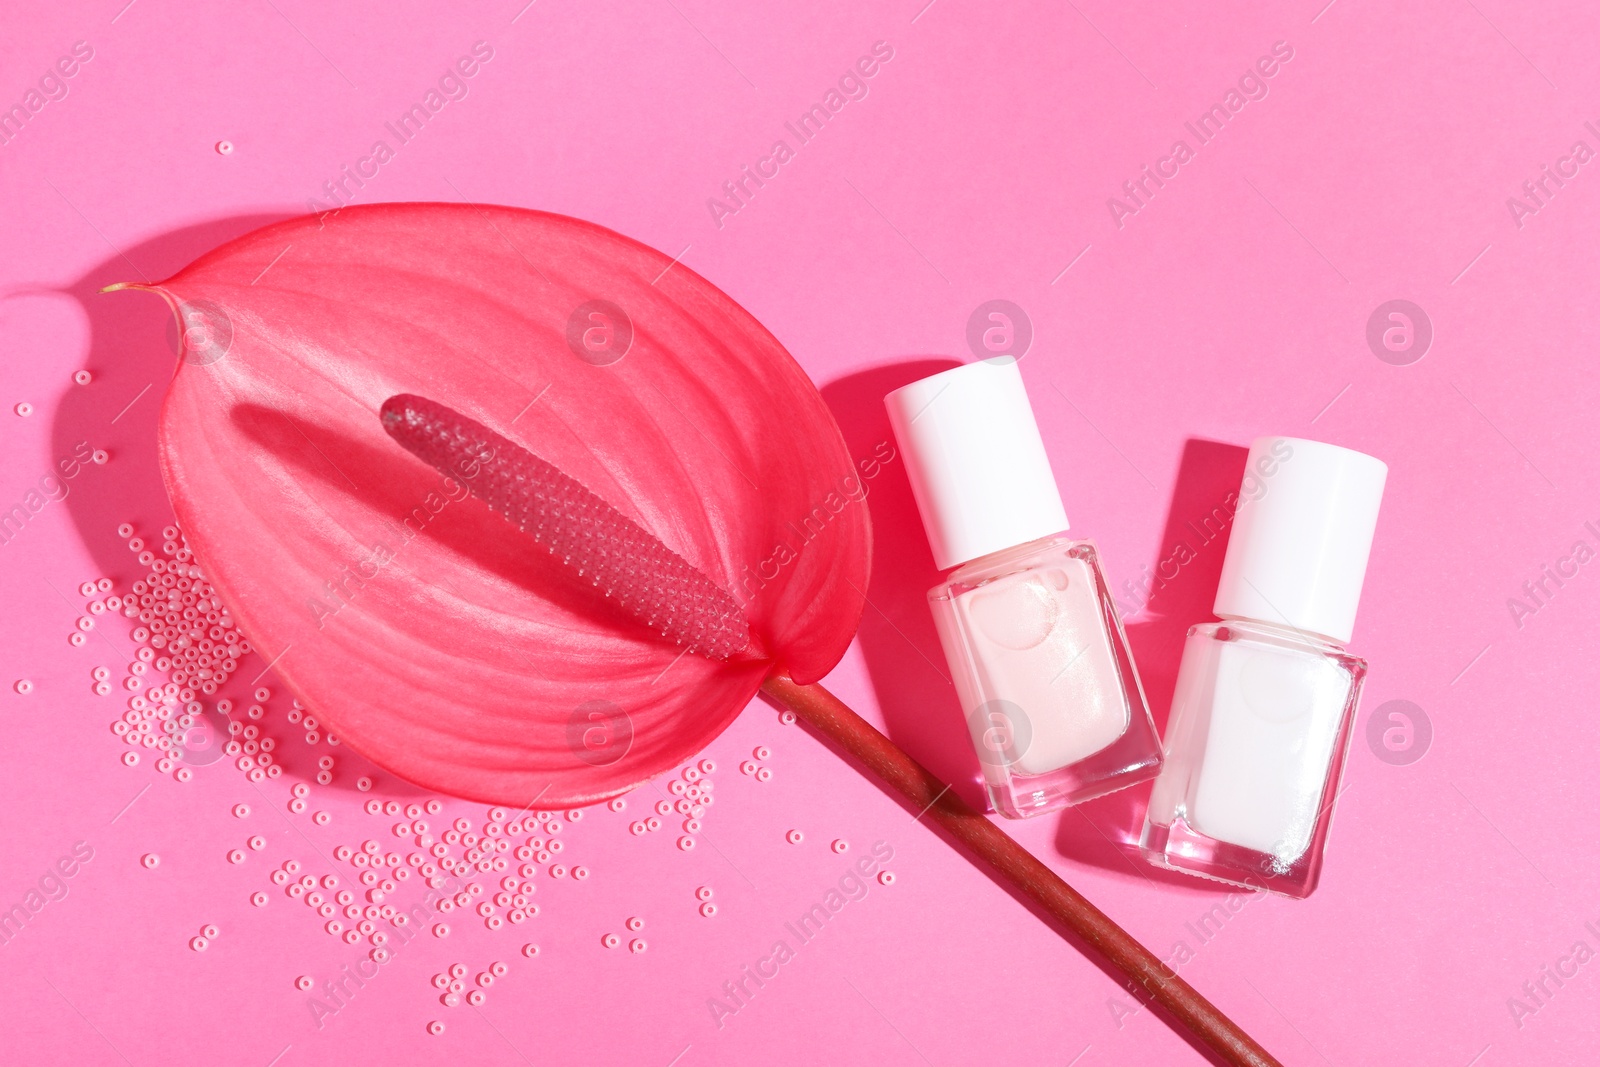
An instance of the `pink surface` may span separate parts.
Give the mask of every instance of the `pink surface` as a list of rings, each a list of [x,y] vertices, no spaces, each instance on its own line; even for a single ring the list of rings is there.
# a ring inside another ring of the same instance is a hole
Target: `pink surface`
[[[1392,469],[1353,649],[1373,663],[1321,889],[1308,902],[1239,899],[1138,865],[1123,850],[1148,790],[1129,790],[1060,817],[1008,828],[1291,1064],[1560,1064],[1592,1062],[1597,1033],[1600,862],[1591,846],[1595,583],[1593,293],[1598,14],[1581,5],[1307,3],[1126,11],[1116,5],[721,5],[685,3],[328,8],[292,0],[219,9],[140,0],[12,15],[0,56],[0,104],[37,108],[0,148],[4,416],[0,511],[21,504],[28,519],[0,548],[7,605],[2,711],[9,731],[0,907],[38,905],[0,951],[5,1063],[739,1063],[1200,1063],[1184,1042],[892,800],[759,702],[708,748],[717,787],[692,851],[678,848],[680,814],[641,836],[628,830],[660,798],[652,786],[567,828],[535,878],[539,916],[495,931],[460,909],[320,1019],[294,979],[331,980],[367,956],[267,877],[287,859],[358,888],[340,844],[413,852],[364,801],[426,802],[389,778],[360,793],[361,762],[341,749],[329,787],[278,692],[262,721],[289,773],[253,784],[226,760],[185,781],[120,762],[130,626],[107,615],[74,647],[84,580],[141,576],[115,527],[129,521],[150,537],[171,519],[153,462],[155,413],[172,361],[158,301],[92,294],[101,284],[169,274],[214,244],[327,199],[345,167],[368,170],[357,201],[471,199],[586,217],[679,257],[751,310],[823,388],[858,461],[888,436],[880,395],[969,351],[968,316],[996,297],[1023,307],[1033,327],[1024,369],[1078,535],[1095,538],[1126,604],[1136,657],[1163,722],[1184,627],[1206,617],[1222,554],[1204,520],[1238,481],[1245,443],[1264,431],[1314,437],[1374,453]],[[828,684],[931,766],[969,789],[975,770],[921,595],[935,576],[901,470],[889,461],[870,485],[878,551],[861,635]],[[882,840],[896,879],[844,904],[810,942],[785,931]],[[1207,144],[1187,130],[1281,40],[1293,50],[1231,119]],[[387,129],[481,40],[494,52],[408,141]],[[1397,298],[1426,309],[1431,347],[1389,351],[1368,318]],[[496,959],[510,966],[478,1006],[445,1007],[430,978],[457,962],[473,977]],[[791,954],[739,1012],[714,1020],[707,1003],[785,939]],[[788,127],[883,41],[824,129],[803,143]],[[1367,742],[1372,713],[1391,700],[1412,701],[1410,752]],[[43,478],[82,441],[109,454],[64,483]],[[770,175],[736,212],[722,187],[750,166]],[[61,82],[45,77],[79,40],[94,53]],[[1172,571],[1180,540],[1195,556],[1152,594],[1126,584]],[[483,807],[450,800],[432,820],[486,821]],[[769,781],[739,772],[763,745]],[[305,811],[288,810],[294,784],[311,783]],[[96,666],[111,668],[112,693],[92,692]],[[697,886],[713,888],[716,915],[701,916]],[[220,932],[202,953],[189,943],[209,923]],[[266,665],[247,656],[241,688]]]

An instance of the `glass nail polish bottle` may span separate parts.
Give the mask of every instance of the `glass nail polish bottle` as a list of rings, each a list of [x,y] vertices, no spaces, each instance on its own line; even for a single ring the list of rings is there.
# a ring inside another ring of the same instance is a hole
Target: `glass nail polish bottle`
[[[890,393],[885,401],[938,568],[954,571],[927,596],[994,808],[1017,819],[1048,812],[1151,778],[1160,767],[1160,744],[1093,543],[1062,536],[1069,524],[1015,359],[1000,356],[936,374]]]
[[[1387,472],[1386,464],[1365,454],[1309,440],[1267,436],[1252,444],[1213,610],[1222,621],[1194,626],[1187,633],[1166,736],[1166,763],[1153,790],[1140,842],[1145,857],[1158,866],[1301,899],[1315,890],[1366,663],[1343,649],[1351,634]]]

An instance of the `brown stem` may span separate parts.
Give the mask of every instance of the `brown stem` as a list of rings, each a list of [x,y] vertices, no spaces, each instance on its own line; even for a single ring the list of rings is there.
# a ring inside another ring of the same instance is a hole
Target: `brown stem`
[[[929,815],[1001,879],[1036,902],[1099,954],[1112,968],[1126,976],[1223,1061],[1236,1067],[1282,1067],[1272,1056],[1135,939],[981,813],[968,806],[951,789],[820,685],[798,685],[785,675],[775,674],[764,683],[762,691],[841,746],[886,784],[902,795],[922,816]]]

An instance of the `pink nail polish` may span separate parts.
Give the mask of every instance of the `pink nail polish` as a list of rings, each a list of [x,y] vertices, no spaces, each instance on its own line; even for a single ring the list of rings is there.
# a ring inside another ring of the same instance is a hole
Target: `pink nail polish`
[[[945,371],[890,393],[885,400],[938,568],[953,571],[927,596],[994,807],[1009,818],[1026,817],[1058,809],[1156,776],[1161,759],[1159,742],[1094,545],[1064,536],[1068,522],[1016,362],[1006,356]]]
[[[1368,664],[1343,649],[1350,638],[1387,471],[1385,464],[1363,453],[1303,439],[1270,437],[1253,442],[1213,610],[1224,622],[1200,624],[1188,630],[1167,730],[1165,766],[1153,790],[1140,843],[1145,856],[1158,866],[1293,897],[1307,897],[1316,887],[1353,718]]]

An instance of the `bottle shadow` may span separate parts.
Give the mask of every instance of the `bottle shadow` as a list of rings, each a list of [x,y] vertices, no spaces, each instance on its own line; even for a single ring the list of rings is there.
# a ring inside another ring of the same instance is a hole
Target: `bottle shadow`
[[[926,600],[927,591],[940,581],[882,399],[889,391],[961,364],[948,357],[918,356],[846,376],[824,386],[821,391],[854,457],[893,455],[866,484],[874,537],[874,559],[858,640],[889,737],[977,810],[990,810],[983,780]]]
[[[102,477],[85,472],[69,483],[62,502],[99,575],[112,578],[120,594],[146,573],[116,527],[130,523],[145,540],[161,544],[158,534],[175,520],[160,471],[156,432],[163,398],[182,348],[173,312],[159,296],[136,291],[100,292],[107,285],[130,282],[144,284],[172,276],[212,249],[291,215],[262,213],[228,216],[176,229],[122,248],[64,287],[34,286],[14,292],[65,297],[77,302],[89,327],[88,348],[82,366],[92,377],[90,383],[67,390],[51,416],[50,443],[52,457],[72,457],[82,446],[108,454]],[[384,798],[405,801],[432,795],[382,771],[348,748],[339,750],[339,771],[327,787],[355,791],[358,777],[381,775]],[[250,705],[265,661],[248,658],[214,696],[234,700],[234,721],[246,721],[241,713]],[[319,770],[312,748],[281,744],[275,752],[287,778],[314,782]],[[222,718],[209,710],[195,740],[196,757],[185,762],[199,770],[224,760],[208,746],[221,744]],[[132,655],[132,642],[118,638],[118,649]]]
[[[1213,620],[1212,608],[1248,452],[1246,448],[1192,437],[1185,443],[1156,561],[1112,591],[1125,627],[1151,713],[1160,734],[1165,737],[1185,636],[1192,625]],[[1068,811],[1060,821],[1055,846],[1061,855],[1118,873],[1188,888],[1227,893],[1230,888],[1149,865],[1140,854],[1138,840],[1153,784],[1148,782],[1108,795]]]

